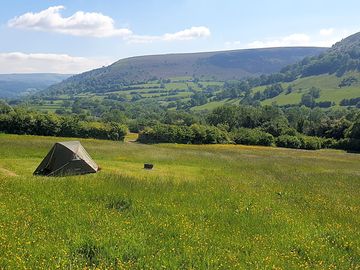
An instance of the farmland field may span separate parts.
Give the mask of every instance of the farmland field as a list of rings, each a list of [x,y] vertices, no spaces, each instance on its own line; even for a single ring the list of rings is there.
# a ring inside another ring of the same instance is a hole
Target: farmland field
[[[85,139],[80,140],[92,157],[103,168],[98,174],[57,178],[33,177],[32,173],[55,141],[70,140],[62,138],[8,135],[0,134],[0,269],[194,269],[360,269],[360,155],[331,150],[307,151],[274,148],[226,145],[211,145],[203,146],[170,144],[148,145]],[[148,171],[142,169],[145,162],[155,163],[154,170]]]

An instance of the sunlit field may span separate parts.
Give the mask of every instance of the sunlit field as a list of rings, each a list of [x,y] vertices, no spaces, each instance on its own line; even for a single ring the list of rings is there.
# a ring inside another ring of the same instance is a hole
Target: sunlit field
[[[360,269],[360,155],[331,150],[307,151],[274,148],[225,145],[144,145],[131,142],[133,136],[124,143],[96,140],[80,140],[83,145],[102,169],[98,174],[57,178],[33,177],[32,173],[55,141],[70,140],[64,138],[6,135],[0,135],[0,269],[223,269]],[[149,162],[154,164],[154,170],[143,170],[143,164]]]

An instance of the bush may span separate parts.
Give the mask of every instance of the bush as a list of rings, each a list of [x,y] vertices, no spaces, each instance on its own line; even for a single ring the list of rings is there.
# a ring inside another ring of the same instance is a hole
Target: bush
[[[299,138],[295,136],[285,135],[281,135],[283,136],[279,136],[276,140],[276,144],[278,147],[293,148],[298,149],[300,148],[302,144]]]
[[[336,148],[338,143],[338,141],[332,138],[326,138],[322,140],[322,148]]]
[[[279,136],[276,140],[276,145],[280,147],[299,149],[313,150],[317,150],[322,148],[323,146],[324,140],[318,137],[307,136],[298,134],[297,136],[293,136],[287,135]],[[333,141],[329,140],[327,141],[328,145],[329,145],[333,143]]]
[[[253,145],[258,145],[269,146],[273,145],[274,141],[274,137],[270,134],[265,132],[258,129],[253,129],[241,128],[239,129],[234,131],[232,135],[233,135],[233,139],[236,144]]]
[[[138,141],[145,143],[190,143],[193,139],[193,135],[191,130],[189,127],[183,126],[170,125],[158,124],[151,128],[148,127],[143,130],[139,135]]]
[[[224,131],[219,129],[219,128],[211,126],[205,126],[205,140],[202,140],[204,141],[199,143],[210,144],[222,144],[227,143],[229,142],[229,138],[227,132]]]
[[[204,126],[196,124],[189,127],[185,126],[159,124],[150,128],[148,127],[143,130],[139,135],[138,141],[144,143],[183,143],[206,144],[226,143],[229,141],[227,133],[215,127],[209,126]]]
[[[299,137],[301,144],[300,148],[302,149],[311,150],[317,150],[322,148],[322,141],[320,138],[316,137],[305,136],[301,136]]]
[[[5,114],[0,114],[0,132],[15,134],[26,134],[48,136],[78,137],[85,138],[108,139],[113,140],[122,141],[127,133],[127,127],[116,123],[90,122],[80,122],[78,118],[69,116],[64,117],[49,113],[37,113],[20,110],[16,110]]]

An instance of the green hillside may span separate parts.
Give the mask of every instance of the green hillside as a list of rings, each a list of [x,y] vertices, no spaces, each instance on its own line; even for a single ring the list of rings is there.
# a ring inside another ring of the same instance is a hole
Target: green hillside
[[[339,151],[305,151],[274,148],[225,145],[199,146],[169,144],[147,145],[96,140],[80,140],[88,152],[103,169],[98,174],[57,178],[35,177],[31,174],[55,141],[69,140],[68,138],[4,135],[0,135],[0,213],[0,269],[9,269],[247,269],[357,269],[360,264],[360,204],[358,195],[360,156]],[[152,171],[142,170],[144,162],[151,162],[156,165]]]
[[[191,77],[172,77],[171,79],[163,80],[152,80],[145,83],[138,83],[130,84],[120,90],[105,92],[96,92],[66,93],[61,94],[49,93],[44,93],[41,95],[33,96],[26,100],[27,105],[38,110],[47,111],[53,111],[65,109],[71,109],[75,100],[81,100],[85,102],[96,103],[106,105],[108,101],[119,101],[123,103],[132,103],[143,102],[148,103],[155,102],[159,105],[165,108],[174,109],[177,107],[177,103],[182,104],[186,104],[190,101],[192,96],[197,93],[206,93],[213,95],[223,90],[224,82],[218,81],[213,81],[197,80]]]
[[[236,105],[240,103],[246,105],[265,105],[276,104],[282,106],[291,106],[304,105],[312,108],[316,107],[327,108],[336,106],[353,107],[360,106],[360,34],[355,34],[337,43],[331,48],[327,50],[316,48],[277,48],[193,54],[184,54],[149,56],[131,58],[118,61],[113,65],[74,76],[44,91],[25,100],[25,105],[38,110],[56,112],[62,114],[73,113],[98,117],[110,110],[118,109],[126,112],[131,111],[128,115],[132,118],[137,118],[136,108],[147,108],[147,110],[183,110],[197,112],[205,110],[209,111],[225,104]],[[321,53],[315,56],[307,56],[296,63],[295,59],[306,53],[312,54],[316,52]],[[208,75],[193,72],[195,67],[199,70],[207,67]],[[223,77],[216,75],[220,69],[232,75]],[[244,79],[240,69],[247,69],[249,77]],[[286,62],[292,62],[293,64],[280,68]],[[272,70],[278,72],[268,74]],[[181,69],[188,70],[186,74]]]
[[[132,90],[122,90],[103,93],[97,93],[87,92],[76,94],[67,94],[44,96],[39,100],[35,99],[31,100],[30,106],[37,109],[45,111],[54,111],[63,109],[65,104],[73,104],[74,99],[84,99],[91,101],[103,103],[107,100],[120,100],[124,102],[156,102],[163,107],[171,109],[176,109],[178,104],[187,104],[193,111],[206,110],[210,110],[225,104],[238,104],[245,97],[240,93],[239,97],[230,98],[216,98],[216,96],[225,90],[224,82],[218,81],[195,81],[190,77],[188,78],[173,78],[164,82],[158,80],[140,84],[135,84],[129,85],[126,89]],[[345,99],[352,99],[360,97],[360,73],[356,72],[349,72],[339,77],[333,74],[326,74],[301,78],[288,82],[280,83],[284,91],[277,96],[260,101],[263,105],[269,105],[275,103],[278,105],[295,105],[300,103],[303,95],[308,93],[311,88],[314,87],[320,90],[320,97],[314,99],[317,102],[323,102],[330,101],[332,105],[339,106],[341,101]],[[196,93],[203,93],[205,98],[200,104],[194,103],[189,103]],[[252,88],[250,93],[262,92],[268,87],[266,85]],[[342,82],[350,78],[356,79],[350,85],[340,86]],[[291,86],[291,92],[286,91]]]
[[[101,93],[115,91],[120,91],[129,86],[140,82],[141,83],[156,79],[168,79],[181,77],[185,79],[191,77],[203,80],[222,81],[232,79],[237,79],[264,74],[269,74],[279,71],[286,66],[297,62],[307,56],[312,56],[317,55],[326,50],[326,48],[300,47],[292,48],[280,48],[258,49],[213,52],[201,53],[160,55],[135,57],[120,60],[109,66],[87,72],[74,76],[55,86],[48,89],[48,92],[59,93],[69,93],[90,92]]]
[[[262,76],[255,79],[251,78],[246,81],[252,91],[245,93],[239,92],[239,97],[243,97],[248,102],[260,102],[263,104],[270,104],[275,103],[279,105],[304,105],[310,107],[328,107],[336,105],[353,106],[360,106],[360,33],[356,33],[335,44],[328,50],[317,56],[307,57],[295,64],[283,68],[280,73],[272,74],[268,76]]]
[[[338,106],[343,99],[360,98],[360,73],[356,72],[351,72],[339,77],[335,75],[324,75],[312,76],[298,79],[292,82],[288,83],[283,83],[283,88],[287,89],[290,85],[292,89],[290,93],[288,93],[285,91],[278,96],[261,102],[268,105],[275,102],[279,105],[295,104],[299,104],[303,95],[309,92],[309,90],[313,87],[320,89],[320,97],[315,99],[315,100],[319,102],[324,101],[329,101],[333,102]],[[342,81],[346,80],[348,78],[355,78],[357,82],[350,84],[352,85],[340,87]],[[264,86],[252,89],[253,92],[262,91],[266,88]]]

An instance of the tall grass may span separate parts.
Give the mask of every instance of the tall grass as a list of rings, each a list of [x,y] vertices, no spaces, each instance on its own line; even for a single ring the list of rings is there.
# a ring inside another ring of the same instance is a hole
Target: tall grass
[[[273,148],[220,145],[211,146],[177,145],[145,145],[94,140],[80,140],[90,154],[103,169],[99,174],[59,178],[32,177],[32,172],[57,138],[5,135],[0,135],[0,167],[17,175],[10,175],[0,169],[0,269],[82,269],[86,268],[111,269],[338,269],[360,269],[360,201],[359,197],[360,179],[360,156],[337,151],[305,151]],[[154,168],[151,172],[142,169],[144,162],[154,163]]]

